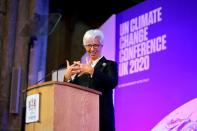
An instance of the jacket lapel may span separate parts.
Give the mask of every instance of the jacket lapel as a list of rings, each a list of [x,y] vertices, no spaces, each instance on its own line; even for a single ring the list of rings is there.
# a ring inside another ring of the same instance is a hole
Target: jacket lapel
[[[98,62],[94,68],[94,69],[98,70],[97,69],[101,71],[103,71],[103,70],[107,64],[107,61],[105,57],[102,57]]]

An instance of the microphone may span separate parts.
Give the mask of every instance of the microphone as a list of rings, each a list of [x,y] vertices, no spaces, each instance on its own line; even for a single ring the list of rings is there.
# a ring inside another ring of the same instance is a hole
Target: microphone
[[[62,63],[64,64],[60,64],[56,69],[54,69],[48,73],[34,84],[37,84],[44,80],[50,76],[52,75],[50,74],[53,74],[56,70],[57,72],[57,82],[58,80],[58,70],[64,68],[66,68],[66,63]]]
[[[52,70],[52,71],[48,73],[42,78],[35,83],[36,84],[37,84],[44,80],[54,72],[56,70]]]

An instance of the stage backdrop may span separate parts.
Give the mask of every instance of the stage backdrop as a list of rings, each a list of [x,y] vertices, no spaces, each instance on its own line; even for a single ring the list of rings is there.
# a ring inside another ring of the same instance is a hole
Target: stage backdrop
[[[197,97],[197,19],[196,11],[197,5],[197,1],[193,0],[188,1],[182,0],[148,0],[136,6],[122,12],[116,15],[116,54],[115,58],[119,65],[119,84],[115,92],[115,104],[116,126],[117,131],[149,131],[165,117],[170,113],[182,105]],[[180,119],[176,118],[169,120],[172,123],[180,122]]]

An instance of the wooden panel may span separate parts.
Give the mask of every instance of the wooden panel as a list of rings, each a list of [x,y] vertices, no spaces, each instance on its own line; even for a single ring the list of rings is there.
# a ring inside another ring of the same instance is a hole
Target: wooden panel
[[[56,107],[55,112],[55,120],[54,118],[55,131],[65,131],[65,129],[68,131],[99,131],[99,103],[98,98],[99,100],[99,95],[97,94],[93,94],[93,93],[82,90],[76,89],[78,88],[66,87],[58,86],[55,91],[55,101],[54,106]],[[57,108],[60,107],[62,108]]]
[[[0,0],[0,13],[5,14],[6,14],[6,0]]]
[[[102,94],[101,93],[95,90],[71,84],[59,82],[47,82],[45,83],[40,84],[30,87],[27,91],[27,95],[31,95],[33,94],[40,93],[41,94],[40,99],[40,121],[34,123],[26,124],[26,131],[99,131],[99,94]]]
[[[9,108],[10,113],[13,113],[18,114],[19,112],[19,108],[20,94],[21,88],[22,72],[21,67],[15,68],[17,67],[13,67],[12,70],[12,77],[11,86],[10,105],[10,110]]]
[[[54,114],[54,87],[51,86],[53,85],[47,85],[40,88],[35,89],[37,90],[32,90],[28,91],[27,95],[30,95],[40,93],[40,120],[39,122],[26,124],[26,131],[53,131],[54,126],[53,128]]]

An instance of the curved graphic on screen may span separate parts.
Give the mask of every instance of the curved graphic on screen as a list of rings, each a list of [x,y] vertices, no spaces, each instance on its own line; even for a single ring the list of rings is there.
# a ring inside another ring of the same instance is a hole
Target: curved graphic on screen
[[[179,107],[172,112],[161,120],[151,131],[197,131],[197,98],[191,100],[185,104]]]

